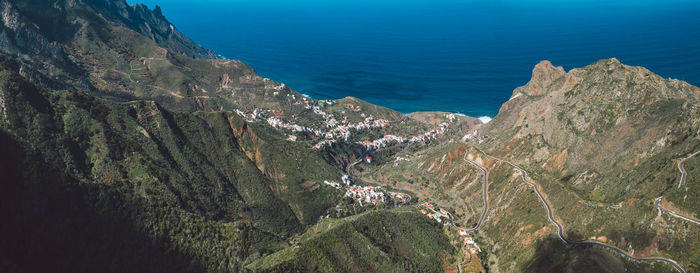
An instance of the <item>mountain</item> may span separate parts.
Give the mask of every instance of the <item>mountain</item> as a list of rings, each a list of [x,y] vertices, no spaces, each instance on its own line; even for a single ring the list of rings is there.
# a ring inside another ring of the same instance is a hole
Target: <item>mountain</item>
[[[2,224],[2,271],[34,272],[57,271],[167,271],[246,271],[244,265],[285,247],[297,236],[339,202],[344,193],[323,184],[323,180],[340,181],[342,173],[325,159],[312,142],[331,138],[317,128],[348,111],[349,122],[366,122],[365,136],[383,135],[395,129],[368,122],[385,118],[405,124],[404,128],[426,130],[426,126],[399,113],[349,97],[332,105],[308,99],[281,84],[259,77],[251,68],[239,61],[216,59],[211,51],[202,48],[177,31],[163,16],[159,8],[152,11],[141,5],[129,6],[123,1],[92,0],[88,1],[2,1],[0,89],[0,122],[3,156]],[[300,142],[289,142],[287,133],[270,125],[272,116],[281,122],[296,122],[310,129],[298,132]],[[441,237],[440,229],[421,230],[411,225],[402,228],[416,236]],[[434,247],[448,253],[450,245],[442,243]],[[441,257],[432,256],[430,262],[439,262]],[[318,108],[335,111],[329,115]],[[382,246],[384,252],[396,246]],[[397,252],[393,256],[399,258],[404,254]],[[407,211],[415,217],[419,212]]]
[[[700,89],[681,81],[664,79],[644,68],[626,66],[613,58],[599,61],[587,67],[572,70],[567,73],[545,61],[538,64],[533,71],[533,79],[526,85],[515,90],[511,99],[503,105],[499,114],[484,130],[485,134],[508,135],[509,139],[503,139],[505,145],[519,141],[538,141],[546,145],[536,150],[522,152],[538,155],[531,164],[538,164],[549,170],[562,172],[562,176],[575,175],[587,171],[589,181],[570,181],[585,190],[586,185],[612,172],[632,167],[670,147],[687,139],[697,138],[698,132],[693,129],[698,120],[697,106]],[[599,194],[600,200],[614,201],[622,193],[618,190]],[[517,155],[520,151],[507,151]]]
[[[656,207],[656,198],[661,196],[680,214],[698,218],[697,183],[689,183],[679,188],[679,161],[700,150],[700,136],[696,128],[700,117],[700,89],[681,81],[663,78],[644,68],[624,65],[612,58],[566,72],[547,61],[541,62],[534,67],[530,83],[516,89],[495,118],[480,129],[480,136],[461,143],[445,143],[405,155],[400,163],[371,169],[358,175],[377,184],[409,189],[425,199],[437,200],[438,205],[453,209],[464,227],[474,226],[483,210],[482,173],[463,159],[470,159],[488,169],[488,209],[483,225],[477,234],[489,249],[488,261],[481,261],[496,272],[621,272],[626,270],[647,272],[674,271],[672,267],[654,262],[655,269],[623,259],[604,249],[567,246],[554,236],[556,232],[532,187],[522,181],[520,172],[512,164],[527,171],[528,181],[537,185],[553,208],[553,215],[564,227],[564,235],[571,241],[593,240],[617,247],[637,257],[670,257],[681,264],[689,272],[697,271],[700,264],[697,246],[700,228],[696,223],[678,218]],[[699,177],[695,169],[688,177]]]
[[[700,214],[697,156],[700,89],[681,81],[663,78],[646,69],[624,65],[612,57],[568,72],[545,61],[536,65],[529,83],[516,89],[491,122],[445,112],[404,114],[351,97],[334,100],[313,100],[273,80],[263,78],[241,61],[222,59],[183,35],[163,15],[163,11],[118,0],[0,0],[2,15],[0,34],[0,194],[0,271],[7,272],[144,272],[612,272],[700,271],[700,226],[693,222]],[[640,262],[628,257],[659,257],[653,262]],[[553,221],[562,226],[563,241]],[[552,210],[551,220],[543,204]]]

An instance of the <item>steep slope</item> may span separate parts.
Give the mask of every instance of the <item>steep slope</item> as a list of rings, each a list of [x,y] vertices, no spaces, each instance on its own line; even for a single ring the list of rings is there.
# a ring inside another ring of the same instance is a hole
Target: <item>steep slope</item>
[[[210,50],[203,48],[181,33],[163,16],[162,11],[157,5],[152,11],[144,5],[129,5],[124,1],[95,0],[79,1],[60,0],[48,1],[28,0],[30,1],[4,1],[3,6],[10,18],[17,21],[18,28],[32,28],[31,24],[34,23],[33,31],[39,31],[49,39],[59,41],[70,35],[65,26],[68,21],[76,17],[87,16],[87,12],[92,12],[120,26],[126,27],[154,40],[157,44],[171,51],[195,58],[214,58],[215,54]],[[14,13],[13,8],[25,18],[21,18]]]
[[[257,132],[231,112],[173,113],[149,101],[117,103],[70,91],[59,92],[42,90],[10,70],[0,72],[0,126],[3,136],[2,149],[8,151],[8,157],[3,157],[3,166],[9,166],[8,180],[3,180],[3,256],[9,267],[36,272],[55,267],[71,271],[102,271],[100,264],[115,264],[115,271],[147,270],[158,269],[224,271],[235,270],[249,258],[273,251],[284,245],[286,237],[302,230],[304,224],[314,220],[340,198],[334,189],[327,187],[309,189],[306,184],[339,179],[339,174],[306,146],[288,146],[278,134]],[[293,166],[273,155],[269,150],[279,151],[284,144],[285,154],[298,157]],[[88,264],[70,262],[84,260],[97,248],[105,253]],[[150,261],[132,256],[147,251],[162,260]],[[249,157],[249,151],[254,148],[269,155]],[[127,252],[121,241],[133,242],[133,253]],[[166,263],[178,257],[188,258],[171,266],[180,267],[172,268]],[[117,230],[105,229],[106,234],[100,232],[102,225],[114,225]],[[71,239],[83,245],[72,251]],[[31,264],[31,256],[48,261]],[[101,220],[82,226],[93,217]],[[299,174],[298,167],[307,171]]]
[[[700,89],[681,81],[664,79],[644,68],[625,66],[615,59],[607,59],[583,68],[570,70],[567,74],[561,67],[556,68],[546,61],[537,65],[533,71],[533,79],[526,85],[515,90],[511,99],[504,104],[498,116],[484,128],[483,134],[496,136],[495,144],[509,147],[498,152],[513,158],[529,158],[521,163],[539,167],[567,178],[568,183],[579,192],[601,201],[618,202],[627,189],[623,187],[596,189],[597,182],[622,171],[629,170],[664,151],[684,144],[687,140],[698,139],[698,134]]]
[[[231,111],[203,112],[173,112],[152,101],[115,102],[78,91],[54,91],[40,88],[19,74],[4,68],[0,70],[0,148],[4,153],[2,165],[8,179],[3,180],[0,214],[4,220],[1,231],[2,270],[37,272],[51,271],[149,271],[235,272],[248,270],[244,266],[269,254],[287,248],[295,236],[339,201],[341,192],[322,184],[323,180],[340,181],[340,173],[307,144],[287,141],[285,135],[263,123],[246,121]],[[421,240],[441,236],[439,229],[411,225],[404,217],[380,213],[361,223],[368,228],[399,228],[389,236],[402,236],[401,245],[385,247],[377,244],[375,256],[360,256],[355,261],[359,267],[388,266],[395,260],[376,261],[393,247],[392,259],[399,259],[403,268],[427,266],[411,261],[416,253],[400,251],[407,244],[420,253],[425,245],[435,250],[425,261],[432,272],[450,251],[449,244]],[[345,248],[328,248],[316,242],[305,247],[325,251],[313,257],[300,255],[299,265],[311,258],[347,256]],[[336,230],[326,236],[345,236]],[[371,234],[358,234],[354,237],[367,239]],[[369,225],[383,220],[382,226]]]
[[[46,1],[16,1],[2,0],[0,4],[3,14],[0,29],[0,56],[8,66],[30,80],[43,86],[59,89],[76,89],[123,99],[143,98],[155,100],[173,110],[216,110],[247,106],[256,106],[281,110],[280,99],[270,98],[280,84],[261,78],[248,66],[238,61],[214,59],[214,54],[191,41],[166,20],[159,7],[152,11],[141,5],[128,6],[124,0]]]
[[[662,256],[676,260],[689,272],[696,271],[700,263],[697,246],[700,226],[657,210],[654,204],[657,197],[662,196],[686,216],[697,217],[697,184],[688,183],[679,189],[678,160],[700,150],[700,140],[697,129],[700,89],[680,81],[661,78],[643,68],[626,66],[611,58],[567,73],[545,61],[534,67],[532,80],[526,85],[515,90],[512,98],[504,104],[499,115],[481,129],[479,138],[468,140],[465,144],[447,143],[419,151],[406,152],[394,162],[369,169],[362,175],[364,180],[413,191],[423,200],[430,200],[453,211],[461,227],[473,227],[483,210],[482,181],[479,171],[462,159],[469,158],[489,170],[488,202],[490,207],[478,235],[488,249],[487,267],[501,272],[608,271],[673,271],[672,267],[658,263],[651,265],[625,261],[602,249],[568,248],[553,235],[557,229],[548,220],[541,202],[530,186],[523,182],[518,171],[503,161],[494,160],[489,155],[508,160],[527,170],[531,182],[536,183],[552,206],[554,217],[564,225],[564,235],[572,241],[591,239],[620,248],[639,257]],[[688,168],[698,160],[690,158]],[[696,165],[691,172],[698,176]]]
[[[124,100],[139,99],[152,99],[172,110],[184,111],[203,110],[228,110],[238,108],[251,111],[256,108],[276,110],[288,116],[296,116],[302,123],[316,121],[312,112],[299,102],[305,97],[282,84],[258,76],[252,68],[239,61],[233,60],[215,59],[215,54],[195,43],[181,33],[164,17],[161,9],[157,5],[153,11],[142,5],[127,5],[126,0],[60,0],[50,1],[28,0],[19,1],[1,0],[0,5],[3,15],[0,21],[0,57],[10,69],[17,71],[32,82],[55,89],[77,89]],[[402,120],[403,114],[351,98],[338,103],[353,103],[366,109],[366,115],[392,120]],[[347,116],[352,121],[360,120],[360,113]],[[309,100],[313,106],[317,101]]]
[[[14,1],[2,0],[0,4],[3,13],[0,36],[1,43],[0,50],[5,58],[13,61],[14,68],[23,72],[24,76],[48,86],[63,86],[68,85],[86,90],[94,89],[86,75],[88,71],[95,68],[85,66],[86,60],[74,54],[69,44],[80,43],[84,38],[83,34],[91,35],[92,40],[104,40],[107,33],[121,29],[150,38],[164,48],[176,53],[199,58],[209,58],[214,57],[213,53],[194,43],[175,29],[162,15],[159,9],[151,12],[144,6],[128,6],[125,1],[96,0],[80,1],[67,1],[63,0],[51,1]],[[135,52],[122,51],[117,48],[103,49],[95,54],[118,56],[129,56]],[[129,38],[128,35],[121,38]]]
[[[259,260],[247,267],[255,272],[364,272],[368,271],[385,272],[440,272],[443,268],[443,257],[448,257],[454,250],[438,225],[412,209],[394,209],[386,211],[371,211],[358,215],[341,219],[324,219],[303,234],[296,245]]]
[[[0,99],[0,126],[9,174],[3,192],[3,217],[2,269],[25,271],[216,271],[227,272],[245,270],[242,266],[287,246],[294,236],[339,202],[341,192],[322,184],[323,180],[340,181],[340,172],[328,162],[342,166],[372,151],[358,144],[399,132],[405,137],[426,132],[433,127],[394,111],[350,97],[336,101],[316,101],[305,97],[282,84],[258,76],[253,69],[239,61],[214,59],[214,54],[191,41],[166,20],[158,6],[152,11],[141,5],[128,6],[124,0],[93,0],[19,1],[1,0],[0,44],[1,80]],[[436,230],[419,230],[406,225],[415,237],[434,237]],[[323,159],[328,150],[342,159],[337,162]],[[364,256],[356,262],[372,266],[376,261]],[[340,249],[326,254],[340,256],[346,254]],[[343,147],[360,147],[355,155]],[[443,252],[430,258],[431,264],[440,259]],[[407,260],[403,252],[391,257]],[[31,263],[33,257],[42,263]]]
[[[152,11],[141,5],[128,6],[124,0],[46,1],[17,1],[1,0],[4,15],[0,23],[0,60],[8,67],[38,85],[55,90],[78,90],[119,101],[152,100],[172,111],[220,111],[231,110],[250,121],[264,121],[271,125],[284,123],[287,127],[277,129],[320,149],[330,149],[333,164],[345,170],[355,157],[363,156],[367,149],[359,153],[345,147],[354,147],[358,142],[378,140],[387,135],[398,135],[405,138],[432,130],[433,126],[409,118],[395,111],[367,103],[355,98],[319,101],[308,98],[280,83],[261,77],[251,68],[240,61],[208,58],[213,54],[195,44],[180,33],[166,20],[158,7]],[[338,143],[339,147],[330,147]]]
[[[569,247],[558,239],[539,198],[514,166],[488,155],[508,160],[528,171],[528,181],[538,186],[570,241],[595,240],[640,257],[670,257],[691,272],[700,270],[700,227],[656,207],[659,203],[689,217],[700,217],[699,157],[684,160],[688,183],[679,186],[679,162],[700,149],[700,89],[680,81],[662,78],[643,68],[626,66],[611,58],[567,72],[545,61],[535,66],[530,83],[516,89],[494,120],[484,126],[474,119],[443,113],[403,114],[353,98],[319,101],[307,98],[280,83],[258,76],[252,68],[236,60],[221,60],[177,31],[164,17],[159,7],[151,11],[142,5],[128,6],[124,0],[0,1],[0,151],[2,180],[0,194],[0,271],[37,272],[209,271],[214,272],[263,271],[425,271],[458,270],[459,264],[445,261],[464,249],[450,246],[455,230],[438,226],[411,208],[388,209],[362,207],[363,215],[321,220],[340,201],[342,192],[324,185],[323,180],[339,181],[342,171],[361,176],[353,181],[374,183],[413,192],[418,200],[429,200],[453,213],[460,227],[474,227],[483,210],[482,173],[465,158],[488,170],[488,211],[475,236],[487,254],[479,256],[484,267],[494,272],[673,271],[666,263],[635,263],[598,247]]]

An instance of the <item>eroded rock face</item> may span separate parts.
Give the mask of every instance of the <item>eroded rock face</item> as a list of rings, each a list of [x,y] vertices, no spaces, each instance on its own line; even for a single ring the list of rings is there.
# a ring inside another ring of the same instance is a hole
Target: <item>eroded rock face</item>
[[[253,69],[239,61],[216,59],[215,53],[198,45],[178,31],[163,15],[159,7],[151,10],[144,5],[129,5],[123,0],[82,0],[26,1],[0,0],[0,61],[10,69],[18,72],[32,82],[53,89],[92,92],[122,100],[141,99],[153,99],[169,108],[180,111],[215,110],[250,107],[262,107],[283,110],[279,99],[270,99],[266,94],[272,94],[278,84],[257,75]],[[291,90],[282,90],[287,93],[296,94]]]
[[[155,6],[153,10],[142,4],[129,6],[122,6],[126,3],[122,1],[117,1],[119,11],[126,11],[126,14],[119,14],[126,24],[137,30],[140,33],[150,38],[155,41],[160,45],[173,51],[195,58],[216,58],[216,54],[212,51],[205,48],[195,43],[176,29],[163,15],[159,6]]]
[[[546,154],[529,158],[543,165],[551,157],[557,158],[556,168],[578,173],[587,170],[594,170],[603,173],[606,162],[619,162],[623,165],[633,165],[636,160],[647,158],[660,151],[659,145],[672,143],[698,133],[691,128],[699,122],[698,107],[698,88],[678,80],[665,79],[644,68],[624,65],[614,58],[599,61],[591,65],[566,72],[560,67],[556,67],[547,61],[542,61],[534,67],[531,80],[524,86],[516,88],[512,98],[502,106],[501,111],[484,129],[485,134],[496,134],[512,129],[511,147],[524,153],[543,151],[542,145],[548,148]],[[568,157],[556,156],[566,149]]]
[[[79,28],[78,24],[92,23],[97,24],[102,22],[93,20],[106,19],[136,31],[152,39],[160,45],[174,52],[180,53],[195,58],[216,58],[215,54],[192,41],[181,33],[163,16],[158,7],[154,10],[150,10],[144,5],[137,5],[129,6],[124,0],[112,1],[104,0],[72,1],[59,0],[53,1],[23,1],[19,2],[4,0],[0,2],[0,13],[3,25],[2,33],[11,38],[11,45],[19,48],[52,45],[53,49],[49,51],[55,54],[61,48],[60,43],[70,40]],[[37,52],[11,51],[7,44],[3,44],[2,48],[7,52],[28,54]],[[88,13],[94,13],[95,18],[83,17]],[[8,35],[7,31],[11,31],[13,35]]]
[[[530,81],[521,91],[527,95],[532,96],[537,96],[542,95],[545,91],[549,90],[553,83],[558,79],[566,75],[566,73],[562,66],[554,67],[550,61],[545,60],[535,65],[535,66],[532,72],[532,77]]]

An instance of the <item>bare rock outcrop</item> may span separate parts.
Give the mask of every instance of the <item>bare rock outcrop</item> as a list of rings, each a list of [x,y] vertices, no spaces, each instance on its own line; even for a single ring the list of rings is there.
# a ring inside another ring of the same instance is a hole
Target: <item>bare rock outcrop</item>
[[[587,170],[594,170],[603,174],[607,162],[616,162],[623,166],[631,166],[641,159],[650,157],[662,149],[657,146],[676,142],[689,137],[696,137],[697,133],[692,127],[699,122],[698,107],[698,88],[679,80],[665,79],[644,68],[625,65],[615,58],[601,60],[591,65],[566,72],[562,67],[555,67],[548,61],[542,61],[534,67],[531,80],[525,85],[515,89],[510,100],[505,103],[496,117],[484,127],[484,134],[498,134],[509,130],[511,136],[503,145],[523,154],[535,154],[539,151],[540,157],[527,157],[541,165],[546,164],[545,159],[556,158],[556,169],[578,173]],[[556,156],[568,150],[568,157]]]

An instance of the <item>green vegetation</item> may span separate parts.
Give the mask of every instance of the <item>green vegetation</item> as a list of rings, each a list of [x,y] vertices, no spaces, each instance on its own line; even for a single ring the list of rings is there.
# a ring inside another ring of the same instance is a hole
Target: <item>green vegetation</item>
[[[537,252],[532,259],[521,271],[526,272],[612,272],[676,272],[674,268],[663,263],[638,263],[626,260],[613,254],[606,250],[594,247],[581,247],[569,248],[554,236],[550,236],[538,243]]]
[[[152,102],[143,101],[118,103],[96,98],[79,92],[55,92],[38,89],[14,73],[3,70],[0,76],[7,116],[2,123],[2,131],[8,141],[3,141],[3,149],[13,149],[24,155],[13,157],[24,165],[14,170],[16,178],[10,181],[23,190],[2,192],[18,195],[11,199],[28,206],[26,213],[34,216],[31,210],[56,211],[57,215],[45,219],[41,214],[33,221],[7,220],[14,230],[7,233],[19,238],[23,229],[30,230],[22,236],[39,235],[33,224],[48,225],[56,219],[58,227],[52,232],[64,232],[94,214],[102,218],[94,224],[105,224],[116,221],[127,230],[117,232],[104,229],[109,235],[95,235],[107,241],[85,241],[85,251],[98,247],[124,256],[115,261],[127,271],[138,269],[147,264],[131,264],[121,261],[130,257],[119,244],[122,237],[143,241],[144,246],[134,246],[133,253],[149,251],[168,259],[172,255],[189,257],[186,262],[208,271],[236,271],[242,263],[257,256],[277,250],[286,237],[302,230],[303,224],[316,218],[339,199],[338,193],[328,187],[320,187],[310,192],[302,187],[304,182],[337,177],[336,171],[303,145],[285,147],[285,154],[297,157],[293,165],[270,152],[279,149],[280,137],[248,127],[232,113],[172,113]],[[80,233],[66,232],[65,236],[50,238],[39,236],[31,240],[35,245],[27,247],[27,252],[46,244],[46,252],[68,247],[63,240],[81,240]],[[65,261],[87,259],[88,252],[68,252],[60,254]],[[268,155],[249,158],[247,154],[252,147]],[[41,202],[53,194],[64,197],[54,202]],[[29,266],[22,261],[10,260],[20,268]],[[246,137],[257,136],[257,143],[246,143]],[[74,207],[81,207],[75,216],[69,215]],[[70,267],[47,262],[44,266]],[[94,226],[94,233],[103,230]],[[8,209],[18,206],[2,206]],[[154,268],[161,262],[155,261]]]
[[[442,272],[442,257],[454,251],[447,238],[442,232],[441,226],[414,210],[402,208],[400,209],[373,211],[342,219],[323,219],[302,236],[295,245],[252,263],[247,267],[257,272],[278,272],[301,271],[326,272],[359,272],[366,271],[389,272]]]
[[[500,272],[543,271],[659,272],[672,270],[665,264],[632,263],[598,248],[565,247],[555,236],[539,199],[509,165],[488,159],[471,146],[482,147],[490,153],[518,164],[540,185],[569,238],[600,240],[640,256],[670,256],[690,272],[700,270],[700,227],[656,210],[652,201],[661,195],[677,211],[697,218],[700,214],[700,156],[687,161],[688,185],[679,189],[677,161],[700,149],[698,89],[683,82],[664,79],[644,69],[626,66],[611,58],[567,73],[546,62],[536,65],[532,82],[515,90],[520,97],[507,102],[493,121],[481,128],[481,138],[465,144],[458,141],[479,124],[475,119],[457,117],[446,133],[427,143],[391,146],[370,152],[357,142],[376,139],[388,134],[408,137],[424,133],[445,120],[445,113],[417,113],[406,115],[350,97],[330,102],[309,100],[285,86],[257,75],[252,68],[238,61],[213,59],[213,53],[192,42],[170,25],[161,12],[120,0],[56,1],[2,1],[4,22],[19,22],[5,27],[0,58],[0,185],[0,271],[17,272],[299,272],[440,272],[461,257],[457,236],[411,208],[394,208],[393,202],[362,208],[322,181],[339,181],[343,170],[351,174],[355,183],[377,185],[411,193],[412,202],[431,201],[455,214],[459,227],[473,227],[483,208],[481,173],[462,159],[468,152],[489,170],[489,210],[479,231],[474,235],[484,251],[478,257],[485,268]],[[387,127],[353,131],[349,138],[317,150],[311,147],[325,136],[300,129],[274,129],[261,119],[241,118],[234,108],[248,113],[263,110],[288,122],[325,131],[330,118],[356,123],[370,117],[389,120]],[[370,154],[374,162],[352,165]],[[296,142],[286,140],[289,134],[299,138]]]

